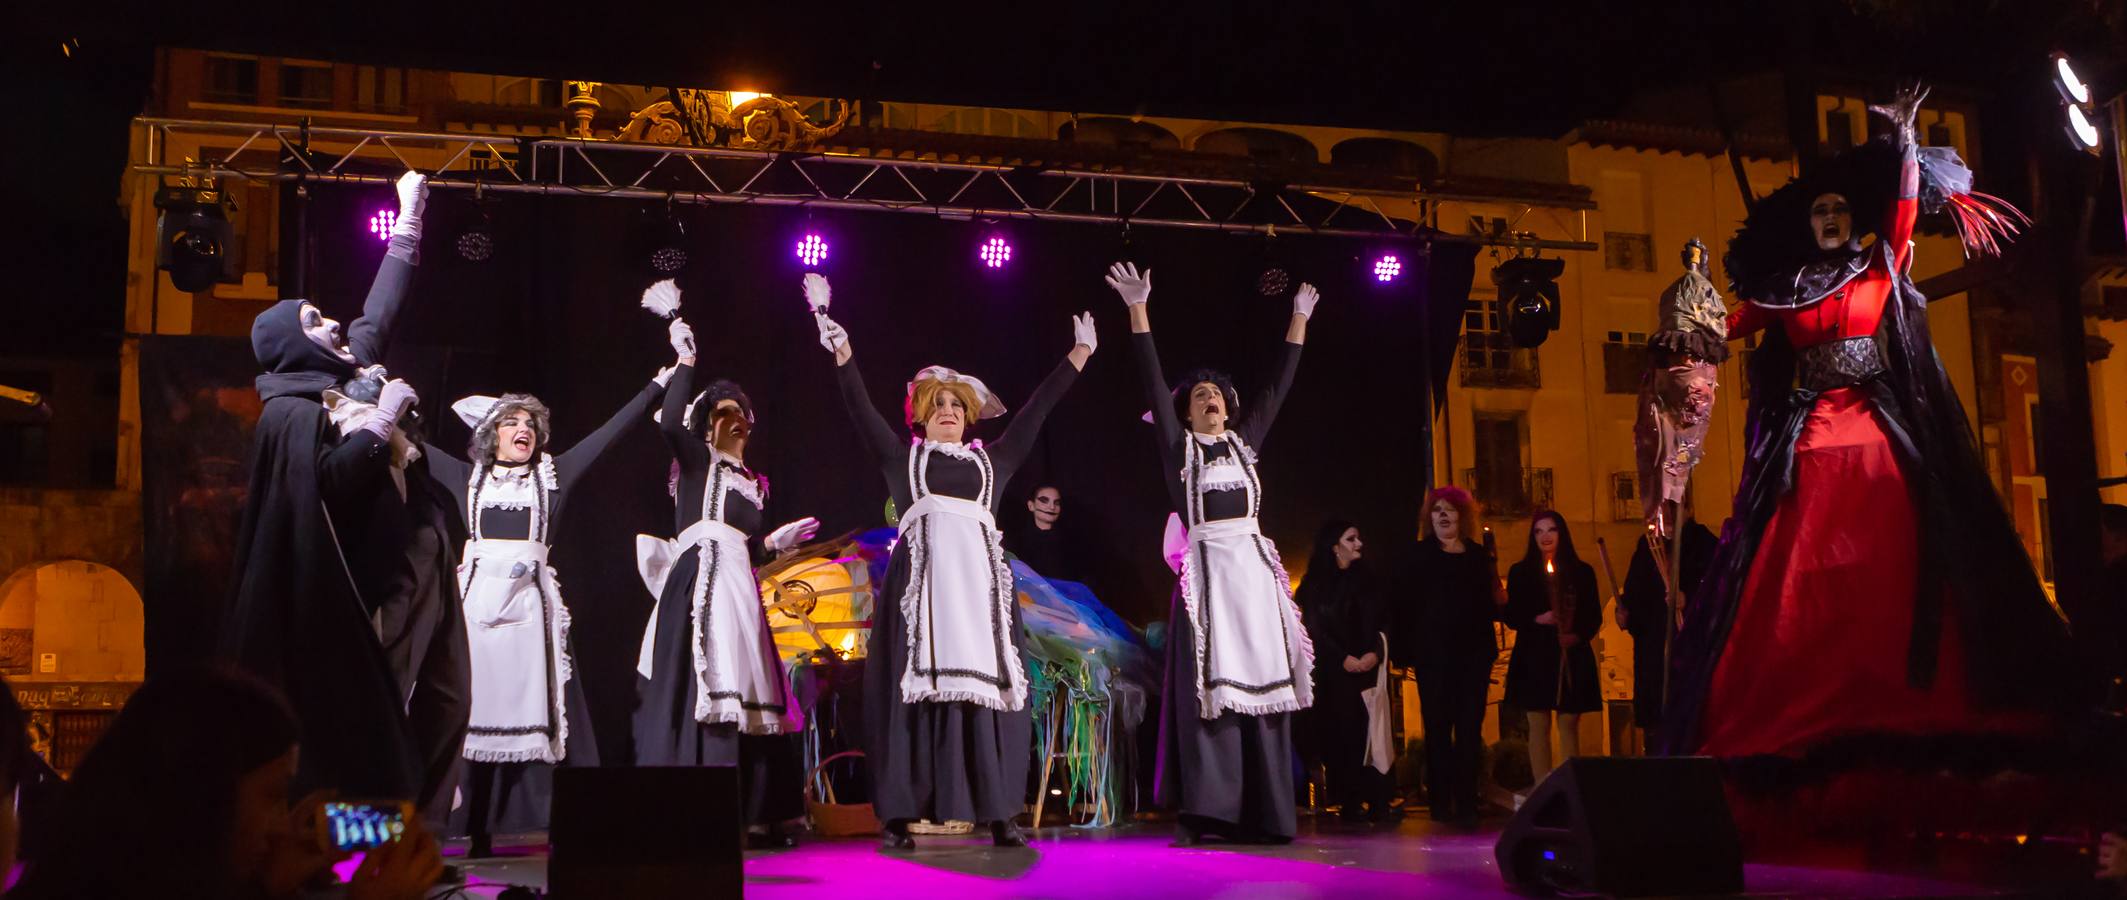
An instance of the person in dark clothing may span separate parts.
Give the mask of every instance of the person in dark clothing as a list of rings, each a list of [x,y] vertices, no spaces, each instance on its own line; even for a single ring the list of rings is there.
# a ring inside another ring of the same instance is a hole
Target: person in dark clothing
[[[750,844],[761,850],[795,845],[781,823],[804,815],[803,770],[796,734],[804,729],[803,712],[794,698],[763,607],[753,565],[804,543],[817,534],[818,520],[806,518],[774,528],[764,527],[770,481],[749,467],[745,454],[756,424],[753,402],[737,384],[718,378],[696,394],[695,348],[690,326],[675,318],[670,328],[679,362],[656,420],[674,459],[670,488],[675,504],[675,539],[637,538],[638,556],[646,583],[657,598],[637,660],[639,702],[633,722],[637,766],[722,766],[738,768]],[[663,281],[652,291],[677,289]]]
[[[888,483],[900,530],[874,611],[864,678],[867,747],[874,807],[884,827],[883,850],[904,851],[915,846],[907,824],[923,818],[987,823],[997,846],[1022,847],[1027,842],[1012,820],[1024,810],[1032,752],[1032,722],[1019,606],[995,527],[998,493],[1028,456],[1043,423],[1098,345],[1091,314],[1073,317],[1073,346],[1033,393],[1023,410],[993,443],[969,442],[974,423],[1004,413],[1003,405],[980,380],[937,365],[918,371],[903,396],[904,421],[915,440],[894,430],[873,404],[855,365],[847,333],[827,315],[831,291],[825,278],[813,273],[804,282],[823,345],[833,356],[842,399],[861,444]]]
[[[2106,685],[2105,708],[2116,714],[2127,710],[2127,504],[2104,504],[2100,509],[2101,553],[2108,589],[2093,623],[2084,629],[2089,635],[2085,640],[2095,677]]]
[[[1004,536],[1004,545],[1037,573],[1046,578],[1084,583],[1087,577],[1087,561],[1075,533],[1062,524],[1063,498],[1059,487],[1045,484],[1034,490],[1026,504],[1031,518],[1026,527],[1015,529]]]
[[[1664,676],[1665,644],[1674,629],[1665,578],[1648,543],[1652,538],[1644,535],[1636,545],[1614,615],[1619,626],[1633,638],[1633,706],[1635,727],[1647,731],[1659,726],[1665,689]],[[1681,558],[1672,561],[1678,568],[1679,603],[1689,597],[1707,571],[1718,543],[1716,535],[1700,522],[1691,519],[1683,534]],[[1677,546],[1674,542],[1665,542],[1665,552]]]
[[[1510,569],[1503,619],[1517,632],[1507,672],[1505,702],[1524,710],[1529,724],[1528,744],[1533,776],[1539,784],[1553,767],[1550,734],[1554,712],[1557,720],[1561,759],[1579,755],[1579,715],[1600,710],[1602,702],[1596,659],[1591,642],[1599,630],[1602,595],[1598,592],[1594,568],[1577,557],[1564,516],[1547,510],[1534,516],[1525,557]]]
[[[1319,293],[1308,283],[1297,289],[1271,382],[1243,415],[1232,380],[1216,370],[1195,369],[1169,390],[1148,320],[1149,270],[1141,274],[1133,264],[1116,263],[1106,280],[1128,306],[1133,343],[1160,453],[1164,481],[1187,540],[1170,609],[1156,786],[1159,802],[1179,811],[1177,846],[1196,845],[1207,832],[1240,841],[1287,843],[1296,833],[1292,714],[1313,705],[1313,652],[1275,546],[1261,534],[1259,522],[1263,487],[1257,458],[1290,390]]]
[[[1425,504],[1427,535],[1416,547],[1404,582],[1417,590],[1416,604],[1397,615],[1389,648],[1396,663],[1414,670],[1420,695],[1426,756],[1426,788],[1431,819],[1473,827],[1481,812],[1477,785],[1485,750],[1482,728],[1498,645],[1493,625],[1503,596],[1493,555],[1473,537],[1482,531],[1475,502],[1465,489],[1449,486],[1430,491]]]
[[[254,353],[264,371],[255,381],[264,406],[256,424],[245,507],[234,557],[235,585],[220,627],[218,655],[283,692],[294,711],[305,747],[294,784],[302,791],[326,787],[359,796],[413,798],[423,792],[424,766],[407,724],[406,694],[380,643],[373,619],[383,598],[363,594],[359,580],[376,574],[356,571],[349,561],[378,559],[354,544],[360,530],[340,527],[386,492],[396,423],[417,397],[403,381],[387,380],[372,407],[347,427],[334,426],[322,398],[382,362],[414,263],[424,194],[422,177],[410,172],[399,181],[400,211],[384,261],[343,346],[338,324],[306,300],[283,299],[255,318],[251,334]]]
[[[1391,818],[1389,782],[1384,772],[1365,763],[1369,718],[1361,693],[1376,686],[1380,667],[1386,664],[1380,595],[1361,558],[1364,546],[1357,528],[1345,521],[1330,521],[1320,528],[1306,574],[1294,595],[1315,650],[1314,674],[1316,701],[1305,716],[1325,766],[1331,803],[1342,806],[1341,817],[1349,821],[1369,818],[1380,823]]]
[[[472,838],[468,856],[490,856],[493,833],[543,829],[547,826],[554,766],[595,767],[600,763],[581,679],[575,672],[570,613],[548,560],[554,527],[564,520],[581,480],[631,428],[647,420],[674,369],[661,370],[600,427],[560,454],[550,454],[551,422],[549,409],[533,395],[473,396],[454,402],[453,411],[473,430],[465,459],[432,444],[424,446],[423,457],[436,481],[448,489],[469,538],[457,581],[464,607],[472,676],[470,727],[464,745],[466,801],[452,822]]]

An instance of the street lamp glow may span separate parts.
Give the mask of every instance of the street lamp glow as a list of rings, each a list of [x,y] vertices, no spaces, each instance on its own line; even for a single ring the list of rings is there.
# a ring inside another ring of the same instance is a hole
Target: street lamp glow
[[[2091,88],[2075,71],[2066,54],[2055,54],[2053,59],[2056,67],[2055,84],[2069,102],[2073,104],[2088,104],[2091,100]]]

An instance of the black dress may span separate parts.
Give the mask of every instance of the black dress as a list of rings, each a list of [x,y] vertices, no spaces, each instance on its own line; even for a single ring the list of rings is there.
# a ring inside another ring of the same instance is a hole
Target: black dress
[[[1572,608],[1572,632],[1581,638],[1573,647],[1561,651],[1558,627],[1536,623],[1535,618],[1551,610],[1550,592],[1542,566],[1524,561],[1509,569],[1508,602],[1502,618],[1517,632],[1506,676],[1505,702],[1526,711],[1554,711],[1571,714],[1599,711],[1602,705],[1596,658],[1591,642],[1600,629],[1600,600],[1593,567],[1582,561],[1560,566],[1557,576],[1563,605]]]
[[[1495,600],[1497,577],[1493,557],[1480,546],[1466,541],[1462,553],[1446,553],[1435,540],[1418,543],[1405,582],[1417,589],[1416,608],[1398,617],[1390,651],[1398,663],[1413,668],[1419,689],[1425,740],[1427,790],[1432,818],[1444,820],[1469,820],[1479,813],[1478,782],[1485,746],[1481,729],[1499,646],[1493,625],[1500,612]]]
[[[246,499],[233,560],[235,587],[220,629],[218,655],[284,692],[298,721],[303,746],[296,783],[298,792],[324,787],[357,796],[414,797],[423,790],[423,763],[409,730],[401,687],[374,629],[375,600],[361,596],[333,519],[367,509],[388,486],[391,448],[367,430],[342,438],[321,403],[322,392],[354,378],[357,366],[380,362],[411,270],[411,245],[396,237],[359,317],[348,328],[351,363],[311,341],[302,328],[299,299],[282,300],[254,319],[253,350],[263,370],[256,385],[264,405],[254,432]]]
[[[738,766],[747,822],[754,824],[778,823],[804,815],[802,764],[796,735],[742,735],[736,723],[706,724],[697,720],[692,635],[693,592],[700,569],[702,550],[699,544],[688,547],[673,564],[658,603],[651,678],[637,680],[639,704],[633,719],[637,766]],[[675,533],[684,531],[703,517],[702,503],[712,465],[720,467],[728,480],[757,483],[753,473],[709,452],[707,444],[686,429],[685,412],[694,395],[695,367],[683,364],[675,370],[665,396],[660,428],[680,468],[676,495]],[[747,536],[749,548],[756,561],[762,558],[763,508],[736,487],[726,487],[722,522]]]
[[[548,825],[552,793],[552,764],[540,762],[487,763],[464,760],[465,804],[452,812],[452,833],[480,836],[502,833],[543,830]],[[477,512],[482,517],[477,532],[482,537],[513,540],[535,539],[548,540],[555,526],[563,520],[576,484],[632,425],[644,419],[664,391],[654,380],[604,423],[565,452],[551,458],[557,486],[546,495],[543,510],[488,507]],[[580,674],[562,684],[567,739],[562,765],[593,768],[601,764]],[[423,461],[436,481],[452,493],[453,508],[467,516],[474,465],[432,444],[424,446]],[[543,452],[524,465],[537,467]],[[574,658],[574,646],[559,648]]]
[[[1664,644],[1672,632],[1664,578],[1644,538],[1637,543],[1619,601],[1627,613],[1627,631],[1633,639],[1633,703],[1635,726],[1645,729],[1655,728],[1661,720],[1664,687],[1662,673]],[[1718,542],[1713,532],[1694,520],[1684,532],[1683,555],[1679,563],[1680,589],[1688,598],[1707,572]]]
[[[867,761],[870,769],[874,809],[883,823],[917,820],[989,822],[1009,821],[1025,810],[1031,751],[1031,708],[1003,712],[967,702],[904,702],[899,683],[910,662],[905,637],[908,628],[899,603],[912,575],[905,541],[893,551],[884,587],[876,593],[863,680]],[[1065,360],[1044,379],[998,440],[984,447],[989,466],[943,453],[930,453],[926,483],[932,493],[996,506],[996,496],[1027,456],[1046,416],[1075,381],[1078,369]],[[897,510],[908,510],[917,498],[908,477],[912,442],[897,434],[872,404],[853,359],[836,369],[843,402],[861,443],[883,475]],[[1024,633],[1017,602],[1013,602],[1009,652],[1024,658]]]
[[[1155,789],[1157,802],[1175,810],[1202,831],[1244,840],[1259,838],[1288,839],[1297,833],[1294,782],[1295,752],[1290,713],[1251,715],[1228,711],[1208,721],[1200,716],[1194,630],[1178,583],[1170,603]],[[1186,523],[1192,511],[1182,477],[1185,440],[1192,440],[1175,414],[1152,334],[1145,332],[1131,335],[1155,423],[1170,499]],[[1247,445],[1260,451],[1296,372],[1302,345],[1283,342],[1271,384],[1260,393],[1237,429]],[[1204,491],[1201,508],[1204,522],[1255,516],[1243,490]],[[1223,458],[1232,451],[1224,442],[1206,448],[1207,459]]]
[[[1390,664],[1384,652],[1385,620],[1378,590],[1361,562],[1355,561],[1349,569],[1311,572],[1295,592],[1315,651],[1314,703],[1303,715],[1326,771],[1331,802],[1342,806],[1345,817],[1357,817],[1364,806],[1375,816],[1386,815],[1391,786],[1385,774],[1363,763],[1369,721],[1362,694],[1376,685],[1380,667]],[[1360,673],[1347,672],[1343,665],[1346,658],[1362,658],[1370,652],[1379,659],[1376,668]]]

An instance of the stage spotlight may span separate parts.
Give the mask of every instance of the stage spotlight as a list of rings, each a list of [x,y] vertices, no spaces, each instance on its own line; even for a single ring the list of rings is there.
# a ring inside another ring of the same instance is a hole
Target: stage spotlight
[[[986,267],[992,269],[1000,269],[1011,260],[1012,247],[1006,239],[1000,236],[992,236],[981,245],[978,254],[979,258]]]
[[[2101,154],[2101,135],[2096,125],[2092,122],[2082,106],[2069,104],[2065,107],[2067,119],[2066,131],[2071,141],[2078,150],[2094,154]]]
[[[1386,283],[1394,280],[1402,274],[1403,264],[1397,255],[1383,255],[1373,263],[1373,276],[1377,281]]]
[[[490,258],[494,250],[494,240],[483,224],[460,235],[456,242],[456,248],[462,259],[471,262],[481,262]]]
[[[368,220],[368,228],[373,235],[381,240],[389,241],[391,235],[391,230],[396,220],[396,211],[388,209],[381,209],[374,213]]]
[[[828,256],[829,245],[818,233],[807,233],[796,244],[796,256],[805,268],[815,268],[824,263]]]
[[[1257,288],[1261,296],[1273,298],[1281,296],[1290,288],[1291,276],[1285,269],[1273,267],[1264,271],[1258,278]]]
[[[1531,348],[1539,346],[1560,326],[1560,292],[1555,280],[1563,273],[1564,261],[1556,258],[1518,257],[1501,262],[1492,272],[1492,278],[1498,289],[1498,300],[1509,336],[1516,347]]]
[[[190,292],[204,291],[231,276],[229,259],[225,251],[230,244],[233,232],[224,209],[222,192],[215,186],[164,185],[160,187],[154,201],[161,213],[158,222],[159,242],[157,267],[169,272],[173,283],[179,290]]]
[[[2081,78],[2066,55],[2057,52],[2053,57],[2055,68],[2054,85],[2067,103],[2077,105],[2088,105],[2091,101],[2092,93],[2087,81]]]

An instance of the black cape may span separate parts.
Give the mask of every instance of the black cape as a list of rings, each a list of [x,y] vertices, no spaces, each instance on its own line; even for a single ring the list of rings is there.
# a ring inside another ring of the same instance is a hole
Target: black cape
[[[354,375],[354,366],[311,342],[301,329],[297,300],[283,300],[260,315],[253,326],[253,347],[264,370],[257,385],[265,404],[254,433],[247,498],[234,559],[237,582],[220,631],[219,654],[284,691],[299,721],[302,748],[296,791],[327,787],[351,795],[412,798],[420,787],[420,770],[393,675],[333,532],[326,505],[333,491],[388,464],[389,447],[365,434],[336,445],[336,432],[319,400],[319,392]]]

